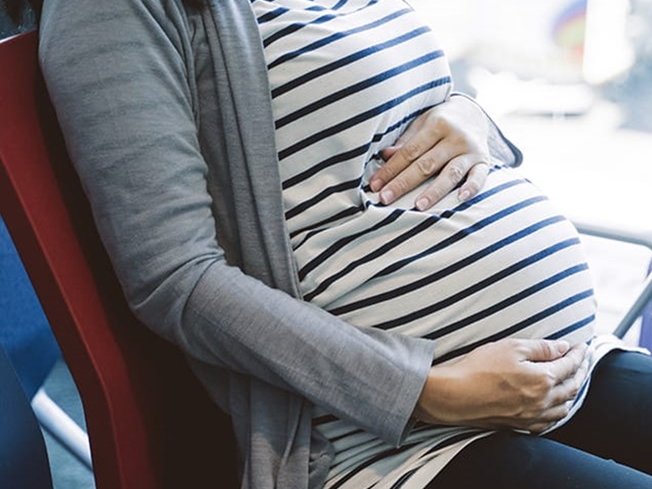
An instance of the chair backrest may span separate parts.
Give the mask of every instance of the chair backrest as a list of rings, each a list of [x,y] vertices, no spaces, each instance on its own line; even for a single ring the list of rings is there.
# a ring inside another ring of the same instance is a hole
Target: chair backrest
[[[29,275],[80,392],[90,439],[97,489],[236,488],[234,445],[229,421],[211,402],[188,368],[180,352],[142,326],[130,312],[96,232],[85,196],[69,160],[39,71],[37,54],[38,32],[31,31],[0,42],[0,210]]]

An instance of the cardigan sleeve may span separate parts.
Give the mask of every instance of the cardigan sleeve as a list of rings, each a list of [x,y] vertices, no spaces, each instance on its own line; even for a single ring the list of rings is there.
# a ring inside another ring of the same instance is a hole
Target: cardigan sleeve
[[[317,308],[270,287],[227,263],[223,250],[218,246],[211,197],[207,189],[208,170],[198,142],[192,75],[191,36],[181,2],[153,0],[46,0],[41,23],[40,57],[44,76],[72,159],[90,201],[96,224],[131,308],[148,327],[179,346],[190,358],[253,377],[300,395],[394,444],[399,445],[431,365],[434,345],[431,341],[354,327]]]
[[[520,166],[523,160],[523,155],[520,149],[510,140],[505,136],[499,127],[483,107],[479,105],[475,99],[468,95],[461,92],[454,92],[450,96],[460,96],[470,101],[478,107],[484,113],[488,120],[489,124],[489,150],[492,157],[510,166],[515,167]]]

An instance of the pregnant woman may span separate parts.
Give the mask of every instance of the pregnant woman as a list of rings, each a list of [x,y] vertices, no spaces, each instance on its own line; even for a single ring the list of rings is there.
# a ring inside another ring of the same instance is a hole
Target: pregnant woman
[[[403,0],[112,0],[45,0],[41,24],[41,58],[46,81],[73,160],[91,201],[97,225],[133,310],[147,326],[179,346],[217,404],[231,415],[240,451],[242,487],[293,489],[322,488],[589,488],[652,487],[652,462],[631,447],[651,442],[649,389],[652,366],[647,355],[627,351],[613,339],[594,337],[595,306],[590,276],[575,229],[532,184],[514,172],[520,155],[469,98],[454,95],[447,60],[433,33]]]

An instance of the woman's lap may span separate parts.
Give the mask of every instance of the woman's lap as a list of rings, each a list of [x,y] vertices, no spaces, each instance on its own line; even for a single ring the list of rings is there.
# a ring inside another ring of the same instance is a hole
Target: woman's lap
[[[649,449],[652,445],[652,358],[642,354],[626,352],[612,352],[596,368],[584,405],[567,425],[541,438],[508,431],[500,432],[475,442],[468,447],[449,464],[430,485],[428,489],[442,489],[486,487],[499,487],[503,489],[581,489],[652,488],[652,462]]]
[[[585,403],[572,420],[565,426],[550,434],[549,438],[580,448],[605,458],[610,458],[652,474],[652,458],[649,451],[652,446],[652,357],[638,353],[626,352],[612,352],[597,367]]]

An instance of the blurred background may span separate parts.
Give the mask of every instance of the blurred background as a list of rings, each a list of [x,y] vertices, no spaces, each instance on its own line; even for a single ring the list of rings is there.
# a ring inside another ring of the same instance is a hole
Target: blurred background
[[[524,2],[517,0],[409,0],[413,7],[422,13],[439,37],[451,61],[456,89],[473,95],[497,122],[504,132],[524,153],[523,173],[546,192],[563,212],[573,220],[611,227],[642,236],[652,236],[652,24],[652,0],[548,0],[544,2]],[[585,236],[584,240],[596,280],[596,291],[599,302],[599,326],[602,331],[611,331],[647,275],[652,252],[646,247]],[[641,327],[638,323],[628,336],[628,342],[637,343]]]

